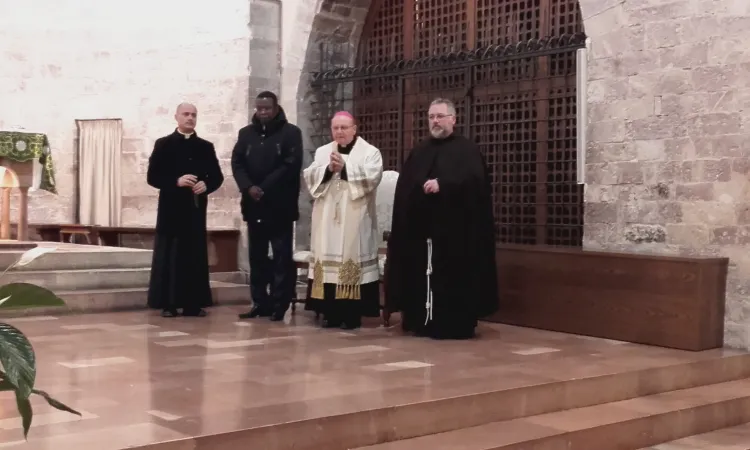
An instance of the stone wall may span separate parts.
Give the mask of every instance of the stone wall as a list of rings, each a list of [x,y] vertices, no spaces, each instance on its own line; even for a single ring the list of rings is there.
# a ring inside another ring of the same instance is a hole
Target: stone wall
[[[746,45],[750,32],[750,3],[745,0],[580,0],[586,29],[591,41],[589,68],[589,145],[586,170],[585,247],[665,254],[724,256],[730,257],[730,274],[727,289],[726,346],[750,348],[750,185],[750,85],[747,75],[750,64],[750,51]]]
[[[320,109],[312,106],[315,101],[315,90],[310,88],[309,73],[320,70],[321,54],[321,43],[329,49],[323,57],[327,64],[337,61],[344,64],[352,63],[371,0],[322,0],[306,3],[301,0],[284,0],[284,23],[286,27],[283,34],[284,43],[283,47],[282,104],[292,118],[302,130],[305,141],[305,167],[311,163],[316,146],[311,138],[315,133],[314,121],[328,120],[324,117],[320,117]],[[301,217],[297,224],[297,245],[301,248],[309,247],[310,219],[312,210],[311,197],[304,188],[300,198],[300,211]]]
[[[33,191],[30,201],[30,222],[70,222],[74,220],[76,119],[122,118],[125,130],[123,154],[123,225],[154,225],[157,191],[146,185],[145,172],[154,140],[172,131],[174,108],[182,101],[194,102],[199,109],[198,133],[215,144],[227,181],[210,202],[209,225],[214,226],[234,226],[238,216],[238,196],[229,167],[230,152],[238,129],[247,124],[251,39],[248,0],[226,0],[213,4],[197,0],[132,0],[122,3],[87,1],[44,1],[49,7],[40,9],[39,2],[16,2],[1,8],[0,27],[0,129],[18,126],[48,134],[57,168],[58,196]]]

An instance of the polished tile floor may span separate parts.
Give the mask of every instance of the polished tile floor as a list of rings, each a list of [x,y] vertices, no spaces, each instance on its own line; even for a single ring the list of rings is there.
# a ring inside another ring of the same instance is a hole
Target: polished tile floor
[[[165,319],[150,311],[50,317],[31,317],[2,320],[17,326],[29,336],[37,352],[38,369],[37,387],[82,412],[82,418],[51,409],[41,398],[34,402],[35,415],[28,442],[24,442],[12,394],[0,392],[0,449],[58,449],[69,446],[78,450],[110,450],[262,426],[470,393],[533,382],[560,380],[705,358],[717,353],[688,353],[591,338],[491,324],[481,324],[477,340],[452,342],[402,336],[397,325],[385,330],[376,320],[357,331],[319,330],[311,316],[303,312],[287,316],[286,323],[273,323],[263,319],[237,322],[239,307],[212,308],[210,317]]]

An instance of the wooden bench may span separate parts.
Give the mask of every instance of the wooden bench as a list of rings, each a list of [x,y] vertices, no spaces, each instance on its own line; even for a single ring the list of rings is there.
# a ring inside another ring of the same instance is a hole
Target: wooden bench
[[[498,244],[496,250],[499,290],[499,310],[486,321],[635,343],[693,351],[700,351],[723,347],[725,295],[729,258],[689,258],[537,246],[508,245]],[[388,327],[390,314],[384,311],[384,322]]]
[[[729,258],[689,258],[544,247],[498,245],[496,250],[499,285],[499,311],[487,320],[501,323],[685,350],[699,351],[723,347],[725,295]]]
[[[82,236],[89,245],[99,245],[115,247],[131,247],[125,243],[128,237],[137,236],[150,243],[144,247],[139,246],[134,248],[151,248],[156,230],[152,227],[111,227],[74,224],[34,224],[29,227],[37,233],[43,241],[66,242],[71,236]],[[209,254],[215,256],[214,264],[210,265],[210,272],[235,272],[239,270],[237,259],[240,235],[239,229],[208,229]]]

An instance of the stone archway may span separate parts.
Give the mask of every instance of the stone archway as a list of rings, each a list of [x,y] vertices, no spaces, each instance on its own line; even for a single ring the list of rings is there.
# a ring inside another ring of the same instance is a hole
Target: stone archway
[[[293,55],[284,64],[283,82],[285,102],[305,133],[307,140],[311,134],[309,107],[311,93],[309,74],[319,68],[322,56],[341,61],[345,55],[321,55],[319,44],[332,42],[349,43],[352,50],[348,56],[354,58],[371,6],[376,6],[384,0],[317,0],[313,2],[284,2],[289,6],[284,13],[284,22],[292,24],[292,30],[284,33],[284,51]],[[635,36],[636,30],[629,33],[622,0],[578,0],[586,35],[591,39],[594,54],[589,56],[589,71],[595,72],[609,68],[608,63],[599,63],[596,59],[612,57],[626,50],[634,50],[627,40]],[[638,5],[642,8],[653,2],[641,0]],[[308,140],[306,148],[312,148],[312,143]]]
[[[305,113],[310,99],[310,79],[309,74],[319,68],[321,60],[320,44],[333,42],[348,43],[353,50],[349,56],[354,57],[369,11],[373,5],[376,6],[384,0],[318,0],[314,3],[301,2],[297,4],[288,3],[295,10],[285,13],[284,21],[295,26],[293,30],[284,36],[284,49],[301,48],[305,50],[295,54],[286,65],[284,86],[289,95],[284,97],[288,105],[294,104],[294,117],[301,123],[304,131],[309,131],[309,119]],[[623,7],[624,0],[578,0],[583,19],[585,34],[594,40],[595,46],[602,36],[604,40],[601,45],[613,44],[623,37],[621,31],[629,25],[624,22]],[[343,59],[341,55],[324,55],[330,59]],[[648,4],[648,0],[642,0],[641,3]],[[610,53],[617,53],[616,49],[612,49]]]
[[[354,63],[357,53],[358,44],[372,3],[378,2],[378,0],[321,0],[320,9],[313,19],[298,89],[297,104],[298,110],[307,112],[300,115],[301,126],[308,140],[314,133],[312,122],[320,118],[310,116],[309,104],[314,101],[314,92],[310,87],[310,73],[320,70],[321,64],[328,66],[339,65],[346,66]]]
[[[303,132],[305,153],[304,168],[312,162],[312,153],[316,147],[311,138],[314,133],[313,126],[315,119],[310,113],[310,104],[313,99],[313,92],[310,88],[310,75],[319,66],[322,56],[331,62],[338,61],[347,64],[346,58],[355,56],[358,43],[372,0],[318,0],[314,7],[299,4],[295,9],[297,23],[304,24],[288,38],[292,43],[307,42],[301,64],[296,64],[291,71],[287,70],[284,97],[288,109],[294,109],[293,116]],[[300,199],[300,219],[297,224],[297,243],[301,249],[309,245],[310,219],[312,209],[310,196],[304,189]],[[340,49],[349,48],[347,52],[330,52],[330,47],[328,54],[322,55],[320,44],[336,44]],[[294,93],[293,97],[286,92]]]

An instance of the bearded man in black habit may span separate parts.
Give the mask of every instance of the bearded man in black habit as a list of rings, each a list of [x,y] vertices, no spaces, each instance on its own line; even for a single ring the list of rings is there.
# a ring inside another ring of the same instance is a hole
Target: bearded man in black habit
[[[454,133],[456,118],[455,106],[450,100],[436,99],[430,106],[428,115],[431,137],[412,150],[402,169],[396,187],[391,232],[388,242],[386,273],[386,314],[401,310],[403,330],[438,339],[466,339],[474,337],[478,319],[494,312],[498,307],[498,292],[495,255],[494,224],[490,181],[484,159],[475,143]]]
[[[257,95],[252,123],[239,131],[238,138],[232,154],[232,168],[234,177],[241,193],[241,211],[248,228],[250,274],[250,287],[253,305],[249,312],[238,315],[242,319],[269,317],[273,321],[283,320],[296,288],[296,269],[293,259],[293,238],[294,222],[299,219],[298,203],[300,192],[303,151],[302,133],[298,127],[288,122],[275,94],[265,91]],[[269,243],[273,257],[269,259]]]
[[[178,106],[175,116],[177,127],[174,133],[156,140],[149,162],[147,174],[147,183],[159,191],[156,231],[148,296],[148,307],[162,309],[162,317],[176,317],[180,308],[184,316],[206,316],[204,308],[213,305],[209,277],[206,219],[208,196],[219,188],[224,180],[213,144],[197,136],[195,129],[198,111],[194,105],[185,103]]]

